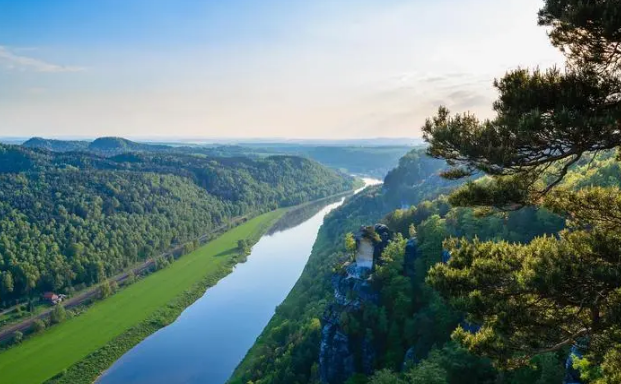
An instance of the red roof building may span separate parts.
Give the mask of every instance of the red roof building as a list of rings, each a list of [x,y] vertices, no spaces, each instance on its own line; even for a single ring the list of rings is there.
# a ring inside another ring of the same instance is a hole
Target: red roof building
[[[58,303],[60,299],[58,295],[52,292],[46,292],[43,294],[43,298],[53,304],[54,304]]]

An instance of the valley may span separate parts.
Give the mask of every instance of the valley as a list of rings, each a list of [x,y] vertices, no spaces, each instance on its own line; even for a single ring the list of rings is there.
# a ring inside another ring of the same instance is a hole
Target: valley
[[[135,347],[114,364],[97,382],[102,384],[113,383],[167,383],[174,382],[197,383],[225,383],[272,315],[276,306],[280,304],[300,275],[315,242],[316,234],[326,215],[343,204],[345,197],[339,197],[313,206],[303,222],[286,220],[278,225],[278,231],[264,236],[254,245],[248,257],[248,261],[235,267],[232,273],[207,290],[204,295],[184,311],[174,323],[159,331]],[[367,185],[376,184],[376,180],[366,179]]]
[[[621,384],[621,0],[289,1],[251,0],[207,1],[185,0],[62,1],[0,0],[0,384]]]
[[[246,239],[254,243],[264,233],[285,213],[281,210],[268,213],[251,220],[226,233],[193,252],[180,258],[169,267],[147,276],[110,297],[94,304],[83,313],[25,341],[20,345],[0,353],[0,369],[4,383],[41,383],[64,371],[69,372],[50,382],[85,383],[92,382],[97,375],[124,352],[156,330],[170,322],[194,299],[194,291],[203,292],[206,286],[214,285],[219,279],[225,276],[238,261],[237,240]],[[36,370],[27,369],[33,360],[41,361]],[[76,372],[70,368],[76,364],[81,364]]]

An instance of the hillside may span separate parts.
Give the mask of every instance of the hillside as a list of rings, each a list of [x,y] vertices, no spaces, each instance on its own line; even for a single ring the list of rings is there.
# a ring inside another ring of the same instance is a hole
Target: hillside
[[[302,275],[286,299],[277,309],[276,313],[231,379],[231,383],[245,383],[251,380],[257,383],[309,383],[318,381],[317,370],[320,342],[320,320],[328,302],[332,296],[331,275],[334,269],[349,257],[344,253],[343,238],[347,232],[356,231],[363,224],[376,222],[388,213],[405,205],[414,205],[419,203],[422,197],[435,197],[442,191],[451,189],[451,184],[439,178],[438,173],[445,168],[444,162],[427,157],[422,150],[412,150],[401,160],[392,177],[387,177],[388,185],[370,187],[361,193],[347,200],[345,204],[328,215],[321,227],[311,255]],[[429,186],[421,196],[410,193],[403,196],[409,196],[410,200],[405,200],[400,197],[400,191],[408,191],[417,185]],[[396,177],[395,174],[409,175],[409,177]]]
[[[556,233],[564,227],[564,219],[544,209],[537,210],[530,208],[498,216],[480,217],[473,209],[453,207],[442,193],[460,184],[445,185],[433,175],[417,179],[424,164],[435,164],[436,160],[428,159],[421,153],[412,152],[404,157],[397,168],[386,177],[388,186],[372,188],[349,200],[326,219],[303,274],[294,288],[234,374],[229,382],[239,384],[251,381],[255,383],[401,383],[402,377],[398,374],[405,366],[411,381],[402,382],[459,384],[507,382],[515,384],[560,383],[565,373],[564,364],[570,350],[548,354],[534,360],[532,366],[509,372],[499,372],[487,359],[475,356],[451,340],[450,335],[457,326],[473,327],[464,321],[464,315],[449,304],[426,282],[427,272],[434,265],[446,260],[442,242],[451,236],[526,243],[539,236]],[[344,237],[347,232],[357,232],[362,225],[372,225],[378,222],[385,224],[390,232],[392,241],[376,261],[377,265],[370,275],[370,288],[379,299],[369,299],[369,292],[361,290],[358,284],[344,286],[340,276],[346,276],[345,267],[351,265],[351,257],[345,247]],[[590,162],[586,160],[573,168],[564,185],[570,189],[593,184],[621,185],[621,174],[611,154],[605,154]],[[391,188],[406,191],[415,185],[425,192],[419,200],[391,202]],[[361,306],[346,303],[357,298],[363,302]],[[393,210],[396,203],[403,205],[403,209]],[[340,290],[335,300],[334,289]]]
[[[22,144],[22,146],[29,148],[34,148],[45,149],[51,151],[60,152],[83,151],[87,150],[89,146],[89,143],[85,141],[80,141],[60,140],[48,139],[37,137],[33,137]]]
[[[55,152],[91,152],[101,155],[112,155],[130,152],[171,152],[174,147],[164,145],[146,144],[133,141],[119,137],[101,137],[91,141],[86,141],[46,139],[38,137],[34,137],[24,142],[22,146],[29,148],[33,148],[44,149]]]
[[[24,147],[43,149],[55,152],[87,152],[108,157],[129,153],[137,153],[152,152],[172,154],[201,155],[216,157],[250,157],[257,158],[278,155],[290,155],[304,157],[317,161],[327,166],[347,173],[359,174],[382,178],[392,169],[396,166],[400,158],[412,148],[408,146],[322,146],[295,144],[283,144],[257,143],[245,145],[173,145],[141,143],[118,137],[101,137],[91,142],[87,141],[68,141],[37,138],[32,138],[24,143]]]
[[[142,144],[119,137],[102,137],[96,139],[87,146],[90,151],[102,153],[119,153],[141,151],[149,151],[153,152],[166,150],[170,148],[170,147],[162,145]]]
[[[261,150],[267,150],[280,153],[286,153],[311,158],[325,165],[348,173],[368,175],[374,177],[382,179],[390,170],[397,166],[399,159],[413,148],[409,146],[319,146],[286,145],[273,145],[263,148],[257,146],[252,147]]]
[[[282,207],[293,205],[352,189],[355,184],[354,179],[306,159],[287,156],[268,157],[263,159],[198,157],[187,155],[159,155],[151,153],[130,154],[106,158],[86,153],[57,153],[14,146],[0,146],[0,301],[5,304],[38,296],[43,291],[71,292],[84,286],[98,283],[131,264],[159,254],[174,244],[181,244],[229,223],[234,217],[252,215]]]

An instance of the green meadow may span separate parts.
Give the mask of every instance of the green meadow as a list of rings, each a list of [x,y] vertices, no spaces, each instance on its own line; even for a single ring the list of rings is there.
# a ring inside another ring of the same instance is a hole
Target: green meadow
[[[191,253],[182,257],[167,268],[154,273],[121,290],[116,294],[91,306],[86,312],[49,329],[0,354],[0,382],[4,384],[37,384],[48,381],[56,383],[73,382],[90,382],[126,351],[157,329],[173,321],[184,308],[200,297],[206,286],[210,286],[230,272],[231,268],[239,259],[237,240],[245,239],[255,243],[286,210],[280,209],[259,216],[227,232]]]

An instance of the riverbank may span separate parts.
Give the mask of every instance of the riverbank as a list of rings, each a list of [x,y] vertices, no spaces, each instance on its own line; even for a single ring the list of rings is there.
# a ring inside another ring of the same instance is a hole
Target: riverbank
[[[301,381],[289,372],[294,369],[299,369],[300,364],[308,365],[308,370],[303,372],[304,379],[310,382],[318,379],[317,367],[308,361],[315,362],[318,357],[321,338],[321,321],[322,315],[334,292],[331,280],[333,268],[346,260],[350,256],[345,252],[343,239],[346,233],[358,230],[360,223],[375,222],[385,214],[386,209],[376,202],[376,198],[379,188],[374,188],[357,194],[327,216],[319,230],[311,252],[302,274],[261,333],[238,365],[226,384],[267,383],[277,382],[282,383]],[[365,179],[367,186],[381,184],[380,180]]]
[[[35,336],[18,346],[0,354],[0,370],[3,384],[38,384],[42,382],[79,384],[92,382],[117,359],[147,336],[175,320],[180,313],[202,295],[207,287],[211,286],[230,272],[233,266],[242,260],[237,250],[237,240],[246,239],[253,245],[287,210],[280,209],[259,216],[225,233],[211,242],[178,260],[169,267],[129,286],[113,296],[94,305],[86,313],[54,327],[40,335]]]
[[[246,262],[235,267],[234,271],[221,280],[190,306],[172,323],[141,342],[112,365],[96,384],[167,384],[174,383],[197,384],[223,384],[228,378],[271,318],[277,305],[281,303],[299,277],[309,256],[319,228],[325,216],[343,202],[344,196],[291,210],[254,246]]]
[[[14,332],[19,331],[25,333],[29,331],[36,320],[44,320],[49,317],[54,308],[45,303],[41,305],[42,309],[26,318],[21,318],[11,323],[3,325],[0,329],[0,344],[5,343],[13,337]],[[66,310],[82,306],[90,306],[95,299],[99,296],[100,289],[100,285],[94,285],[71,295],[69,299],[65,300],[62,304]],[[108,282],[115,282],[120,286],[125,282],[132,272],[136,277],[141,275],[155,267],[157,257],[152,257],[108,278]],[[255,216],[241,216],[232,219],[230,222],[211,231],[195,239],[198,244],[202,245],[206,244],[209,239],[214,238],[237,225]],[[158,255],[165,258],[172,256],[176,259],[183,255],[186,244],[182,244]],[[15,307],[4,312],[15,310]],[[2,345],[1,353],[6,346]],[[82,308],[83,311],[88,308]]]

